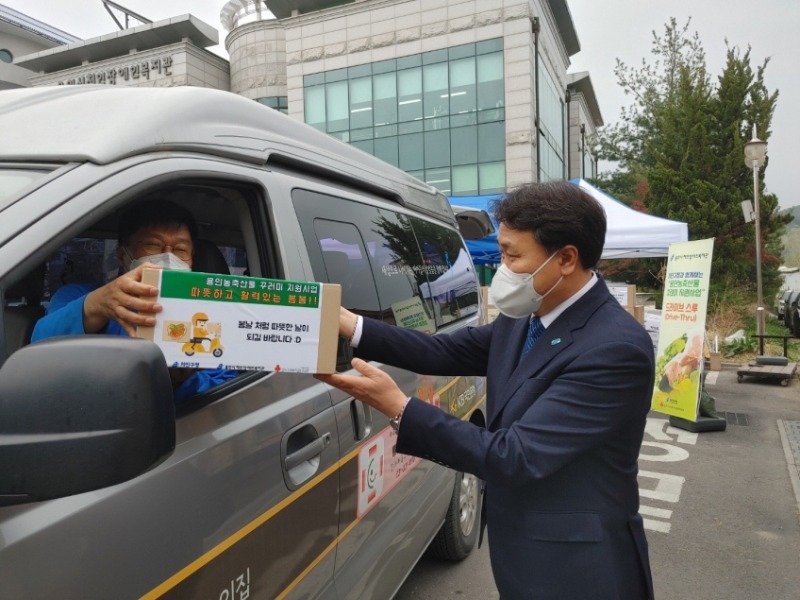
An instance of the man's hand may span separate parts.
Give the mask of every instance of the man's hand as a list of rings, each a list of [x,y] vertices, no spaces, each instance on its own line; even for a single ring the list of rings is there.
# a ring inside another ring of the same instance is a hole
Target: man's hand
[[[131,337],[135,336],[137,326],[154,326],[156,321],[154,314],[162,309],[161,305],[150,298],[157,296],[158,288],[141,282],[143,270],[147,268],[159,268],[151,264],[145,263],[122,275],[87,295],[83,305],[84,327],[85,333],[97,333],[107,326],[110,320],[116,320]]]
[[[351,364],[355,370],[359,372],[361,376],[334,374],[327,375],[317,374],[316,378],[337,388],[359,400],[369,405],[390,418],[395,417],[406,404],[407,397],[390,376],[361,359],[354,358]]]

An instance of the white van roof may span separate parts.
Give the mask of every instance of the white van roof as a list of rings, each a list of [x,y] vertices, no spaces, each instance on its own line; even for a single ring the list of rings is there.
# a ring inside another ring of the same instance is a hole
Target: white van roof
[[[373,156],[270,108],[230,92],[188,86],[169,88],[141,88],[81,85],[4,90],[0,95],[0,162],[55,163],[84,162],[107,164],[130,156],[163,151],[198,152],[244,161],[259,165],[290,168],[338,180],[355,187],[366,189],[404,205],[410,205],[454,225],[455,220],[446,196],[434,188]]]

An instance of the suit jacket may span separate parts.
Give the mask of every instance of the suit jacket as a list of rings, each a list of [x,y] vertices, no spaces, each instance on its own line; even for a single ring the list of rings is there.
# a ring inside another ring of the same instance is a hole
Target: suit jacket
[[[529,598],[563,600],[640,600],[653,597],[647,545],[639,509],[637,462],[653,387],[654,359],[652,342],[642,326],[619,305],[601,279],[582,297],[555,319],[520,362],[529,320],[500,317],[491,324],[435,337],[365,319],[357,355],[421,373],[444,375],[487,375],[487,428],[464,422],[414,397],[407,406],[400,426],[397,451],[441,462],[456,470],[474,473],[486,482],[486,506],[491,561],[496,583],[503,599]]]

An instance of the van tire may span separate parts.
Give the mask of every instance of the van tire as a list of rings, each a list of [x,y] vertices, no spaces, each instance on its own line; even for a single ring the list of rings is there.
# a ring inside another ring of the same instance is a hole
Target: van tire
[[[481,492],[482,484],[481,480],[471,474],[458,472],[456,476],[455,484],[449,507],[443,525],[429,546],[429,554],[436,558],[453,561],[461,561],[469,555],[475,545],[480,527],[480,520],[482,496]]]

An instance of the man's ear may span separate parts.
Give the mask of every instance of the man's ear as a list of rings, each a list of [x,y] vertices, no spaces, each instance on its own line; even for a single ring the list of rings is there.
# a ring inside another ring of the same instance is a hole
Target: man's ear
[[[569,275],[577,269],[579,269],[581,264],[578,249],[573,245],[568,245],[559,250],[558,258],[561,269],[562,275]]]

